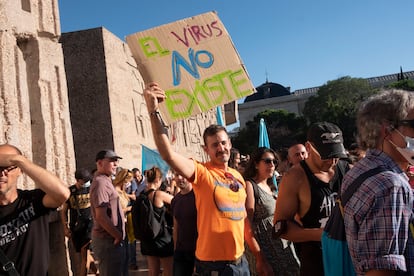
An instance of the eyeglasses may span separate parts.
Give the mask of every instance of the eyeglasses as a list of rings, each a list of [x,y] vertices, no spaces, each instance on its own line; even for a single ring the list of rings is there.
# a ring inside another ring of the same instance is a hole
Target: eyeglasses
[[[398,121],[398,125],[404,126],[408,126],[414,129],[414,119],[410,120],[402,120]]]
[[[278,164],[278,160],[276,159],[268,158],[264,158],[260,160],[262,161],[266,164],[270,164],[273,163],[276,167]]]
[[[227,172],[225,172],[224,175],[226,178],[226,179],[230,179],[232,181],[229,186],[232,191],[234,192],[238,192],[239,190],[239,184],[238,182],[231,173]]]
[[[7,174],[17,168],[17,166],[10,166],[8,167],[0,167],[0,173],[3,173],[4,171],[5,175],[9,175]]]

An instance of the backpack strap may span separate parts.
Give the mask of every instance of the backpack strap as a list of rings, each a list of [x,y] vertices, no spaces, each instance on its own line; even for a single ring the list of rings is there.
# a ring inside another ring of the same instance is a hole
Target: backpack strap
[[[336,166],[335,173],[334,177],[329,181],[329,185],[332,191],[337,193],[340,194],[340,192],[342,180],[345,174],[349,171],[350,167],[348,162],[344,160],[339,160]]]
[[[341,211],[342,213],[342,208],[343,208],[352,196],[364,181],[370,177],[385,171],[387,171],[386,167],[380,166],[369,170],[363,173],[356,178],[348,188],[344,191],[340,197]]]
[[[152,204],[154,205],[156,194],[157,190],[152,189],[150,190],[154,191],[153,199],[152,200]]]
[[[161,224],[163,227],[167,226],[167,224],[165,216],[166,211],[163,209],[159,215],[159,220]],[[153,198],[151,204],[152,202],[152,209],[154,209],[154,204],[156,196],[156,194],[158,190],[152,189],[150,190],[153,191],[154,191]],[[155,211],[155,210],[153,211],[156,216],[158,216],[158,215]]]
[[[6,255],[0,247],[0,264],[2,268],[2,270],[9,274],[6,275],[15,276],[19,276],[19,274],[16,269],[14,264]]]

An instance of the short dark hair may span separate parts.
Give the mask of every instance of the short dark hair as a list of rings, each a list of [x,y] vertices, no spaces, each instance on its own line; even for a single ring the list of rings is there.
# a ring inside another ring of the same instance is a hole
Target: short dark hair
[[[219,132],[221,131],[225,131],[227,135],[227,131],[225,127],[220,125],[213,124],[209,126],[204,130],[203,137],[204,145],[206,145],[206,141],[207,137],[215,135]]]

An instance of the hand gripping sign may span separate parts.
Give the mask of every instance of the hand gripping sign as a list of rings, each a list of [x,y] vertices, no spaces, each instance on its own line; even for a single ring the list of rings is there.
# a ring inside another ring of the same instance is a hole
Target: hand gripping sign
[[[215,12],[210,12],[181,20],[127,36],[126,40],[136,61],[140,72],[146,82],[156,81],[165,90],[167,98],[160,107],[164,120],[169,124],[209,110],[217,106],[229,103],[252,94],[255,90],[227,31]]]

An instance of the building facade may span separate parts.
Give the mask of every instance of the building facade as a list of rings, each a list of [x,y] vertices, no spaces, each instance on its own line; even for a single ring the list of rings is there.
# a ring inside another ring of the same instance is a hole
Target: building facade
[[[284,87],[279,84],[266,81],[265,83],[256,88],[257,93],[251,95],[245,99],[244,103],[238,105],[240,128],[245,127],[247,122],[252,120],[259,113],[268,109],[282,109],[301,116],[306,102],[310,97],[315,95],[320,87],[315,87],[296,90],[291,94],[289,87]],[[370,83],[372,87],[382,87],[399,80],[403,77],[414,80],[414,71],[407,72],[403,72],[375,77],[367,78],[368,83]]]

